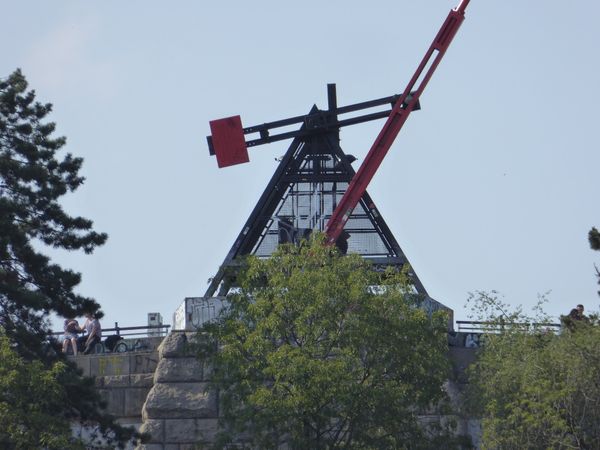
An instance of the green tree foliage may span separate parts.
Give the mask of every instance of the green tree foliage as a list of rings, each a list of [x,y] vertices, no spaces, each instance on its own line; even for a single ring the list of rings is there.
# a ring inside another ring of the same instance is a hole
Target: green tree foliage
[[[600,449],[600,345],[600,329],[594,316],[590,321],[578,321],[570,332],[567,328],[560,334],[548,331],[542,326],[515,326],[514,323],[544,323],[548,318],[542,314],[534,318],[528,317],[521,312],[509,312],[509,307],[500,301],[495,294],[479,293],[472,298],[476,311],[484,311],[484,318],[491,322],[490,332],[486,334],[476,362],[470,373],[470,397],[472,410],[481,417],[483,430],[482,449],[524,450],[545,449]],[[502,333],[491,332],[502,328]]]
[[[592,249],[596,250],[600,250],[600,232],[594,227],[593,226],[588,235],[589,242]]]
[[[357,448],[366,449],[403,449],[436,448],[440,445],[418,425],[417,414],[446,398],[442,386],[448,375],[447,346],[447,318],[442,314],[429,316],[412,301],[406,278],[400,274],[378,274],[358,255],[340,256],[336,250],[322,244],[322,235],[300,246],[282,246],[268,259],[250,258],[238,279],[240,289],[228,298],[229,306],[217,321],[206,326],[200,333],[201,348],[200,355],[213,369],[212,386],[220,391],[222,432],[215,448],[223,448],[233,439],[243,435],[254,448],[273,449],[285,441],[293,449]]]
[[[600,232],[594,227],[593,226],[588,235],[588,239],[590,244],[590,247],[594,250],[600,251]],[[596,265],[595,268],[598,279],[598,284],[600,284],[600,271]],[[599,296],[600,295],[600,291],[598,291]]]
[[[51,311],[66,317],[80,315],[87,311],[97,311],[100,307],[94,300],[77,295],[73,290],[80,283],[80,274],[51,263],[49,258],[38,251],[37,243],[69,250],[82,249],[88,253],[106,241],[107,236],[92,231],[92,221],[79,217],[72,217],[65,213],[58,201],[63,195],[76,189],[82,184],[83,179],[78,173],[83,160],[68,154],[59,160],[56,153],[65,145],[65,137],[53,138],[54,123],[44,121],[53,106],[36,102],[34,91],[27,91],[27,82],[19,70],[0,82],[0,311],[2,323],[9,336],[19,336],[20,352],[35,351],[35,342],[29,337],[46,331],[42,319]]]
[[[63,362],[58,361],[46,368],[40,361],[26,361],[13,350],[7,337],[0,333],[0,449],[29,449],[46,448],[50,450],[75,449],[84,447],[73,440],[69,424],[56,414],[56,405],[65,403],[65,392],[60,380],[68,369]]]
[[[89,421],[99,424],[104,434],[122,442],[132,436],[132,431],[119,426],[100,411],[101,402],[90,381],[79,377],[73,364],[60,365],[55,362],[62,357],[49,349],[47,343],[49,314],[54,313],[64,317],[73,317],[89,312],[99,312],[100,305],[92,299],[76,294],[73,289],[80,283],[80,274],[53,263],[41,250],[47,246],[67,250],[82,250],[88,254],[106,241],[107,235],[93,231],[91,221],[81,217],[72,217],[64,211],[59,202],[62,196],[77,189],[84,182],[79,173],[83,159],[67,154],[59,158],[58,153],[65,144],[65,137],[52,137],[56,124],[45,121],[53,106],[36,102],[34,91],[27,90],[27,81],[18,69],[7,78],[0,80],[0,328],[19,355],[27,360],[33,376],[48,382],[60,375],[62,393],[56,385],[48,386],[52,394],[47,401],[53,404],[55,421],[63,420],[66,425],[72,420]],[[21,395],[26,399],[30,399],[28,388],[35,392],[35,379],[28,378],[21,384],[8,385],[2,396]],[[16,422],[12,425],[24,434],[36,435],[35,424],[22,417],[4,416],[6,420],[14,417]],[[14,374],[14,370],[3,358],[0,362],[1,370]],[[50,405],[44,405],[45,411],[50,410]]]

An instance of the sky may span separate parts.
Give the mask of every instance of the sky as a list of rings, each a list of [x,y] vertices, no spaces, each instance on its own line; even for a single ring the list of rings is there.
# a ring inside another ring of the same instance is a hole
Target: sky
[[[40,100],[55,105],[50,119],[58,124],[56,134],[68,137],[65,151],[84,158],[85,186],[63,199],[68,212],[93,219],[96,230],[109,233],[108,243],[91,255],[51,251],[53,260],[84,275],[77,292],[94,298],[103,306],[103,327],[145,325],[149,312],[160,312],[167,324],[184,298],[202,296],[276,168],[276,158],[284,154],[290,143],[285,141],[250,149],[250,163],[220,170],[206,148],[210,120],[239,114],[245,127],[307,113],[312,105],[327,108],[326,83],[336,83],[340,106],[401,93],[455,1],[341,0],[199,2],[23,0],[4,4],[0,41],[0,77],[20,67]],[[507,304],[529,308],[546,294],[546,311],[554,318],[582,302],[588,310],[599,310],[594,264],[600,264],[600,253],[590,250],[586,235],[592,226],[600,227],[599,71],[600,1],[516,0],[494,1],[472,0],[466,11],[467,18],[421,99],[422,110],[410,117],[367,190],[431,296],[454,310],[455,320],[470,318],[465,305],[469,292],[498,290]],[[384,121],[343,128],[341,147],[362,162]]]

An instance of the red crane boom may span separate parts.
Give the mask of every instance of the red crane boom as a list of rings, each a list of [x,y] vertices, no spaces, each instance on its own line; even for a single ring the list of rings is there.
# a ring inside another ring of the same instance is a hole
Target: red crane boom
[[[417,102],[448,48],[465,17],[464,11],[470,0],[461,0],[460,4],[450,12],[402,95],[396,103],[383,127],[359,169],[351,181],[345,193],[334,211],[326,226],[327,242],[333,244],[339,238],[348,219],[363,195],[368,185]]]

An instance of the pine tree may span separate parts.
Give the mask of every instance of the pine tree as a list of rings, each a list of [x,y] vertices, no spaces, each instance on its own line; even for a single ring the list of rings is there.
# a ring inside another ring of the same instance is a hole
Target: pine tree
[[[594,250],[600,250],[600,232],[594,227],[593,226],[588,235],[588,239],[591,247]]]
[[[588,238],[590,245],[590,247],[594,250],[600,251],[600,233],[595,227],[591,227],[593,228],[589,231]],[[598,278],[598,284],[600,284],[600,268],[599,270],[597,266],[595,266],[596,273]],[[599,296],[600,295],[600,291],[598,291]]]
[[[62,197],[82,185],[84,178],[78,174],[83,160],[68,153],[61,157],[58,154],[66,143],[65,137],[53,137],[55,124],[45,120],[52,109],[52,105],[39,103],[20,70],[16,70],[8,78],[0,80],[0,328],[22,359],[41,362],[48,370],[52,370],[57,360],[65,357],[49,351],[46,344],[49,331],[48,316],[53,313],[65,317],[80,316],[87,312],[101,314],[99,305],[95,300],[76,294],[73,289],[80,283],[81,274],[60,267],[42,253],[44,248],[51,247],[70,251],[79,250],[89,253],[106,241],[108,235],[93,231],[91,221],[82,217],[73,217],[66,213],[59,202]],[[66,403],[56,404],[56,414],[67,422],[74,420],[91,421],[100,425],[103,431],[119,440],[127,439],[133,433],[118,426],[100,410],[101,401],[90,380],[81,378],[74,365],[66,365],[70,368],[61,377]]]
[[[52,109],[52,105],[35,102],[35,91],[27,91],[27,81],[18,69],[5,80],[0,82],[0,299],[2,322],[8,335],[38,334],[46,331],[42,318],[53,312],[63,316],[77,316],[87,311],[96,312],[100,307],[95,301],[75,294],[73,290],[81,280],[80,274],[61,268],[40,252],[38,243],[68,250],[83,249],[87,254],[106,241],[107,235],[92,231],[92,221],[79,217],[72,217],[65,213],[58,201],[65,193],[75,191],[85,180],[78,174],[83,160],[67,154],[60,160],[56,154],[66,143],[65,137],[52,138],[55,123],[43,121]],[[35,350],[26,346],[23,351]]]

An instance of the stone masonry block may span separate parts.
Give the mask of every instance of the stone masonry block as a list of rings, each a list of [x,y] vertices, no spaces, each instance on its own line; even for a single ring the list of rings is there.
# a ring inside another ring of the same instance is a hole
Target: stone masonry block
[[[159,383],[153,386],[149,393],[144,406],[144,411],[143,415],[144,419],[149,418],[216,418],[218,410],[217,407],[217,394],[213,391],[206,391],[207,387],[207,383],[175,383],[171,384]]]
[[[144,373],[140,374],[130,374],[130,387],[145,387],[149,388],[152,387],[154,375],[151,373]]]
[[[159,358],[157,352],[143,352],[141,353],[134,353],[129,355],[130,374],[143,374],[154,373],[158,363]]]
[[[165,419],[165,443],[193,443],[200,439],[197,435],[196,419]]]
[[[136,449],[137,450],[164,450],[164,445],[162,444],[155,444],[151,443],[149,444],[142,444],[137,446]]]
[[[130,372],[129,359],[129,355],[125,354],[113,354],[111,355],[93,356],[90,361],[91,367],[91,374],[94,376],[128,375]]]
[[[204,442],[212,442],[214,441],[219,430],[218,423],[218,419],[214,418],[209,418],[207,419],[197,419],[196,423],[198,432],[200,437],[200,440]]]
[[[205,361],[202,361],[203,371],[202,370],[203,377],[203,381],[209,381],[212,379],[214,368],[212,365]]]
[[[107,388],[111,388],[128,387],[130,383],[129,375],[113,375],[115,376],[110,376],[96,377],[96,385],[101,386]]]
[[[173,332],[165,337],[158,349],[160,359],[167,358],[173,358],[185,356],[185,350],[187,342],[187,337],[184,333],[178,332]]]
[[[154,383],[183,382],[203,381],[203,368],[201,362],[192,357],[187,357],[185,358],[161,359],[155,372],[154,377]]]
[[[198,447],[198,444],[194,443],[192,444],[180,444],[178,450],[196,450],[204,448],[203,446]],[[233,449],[236,447],[230,447]]]
[[[218,430],[218,419],[165,419],[165,434],[164,443],[177,443],[181,445],[198,443],[203,442],[213,442]]]
[[[145,433],[149,433],[150,437],[149,443],[164,443],[164,420],[160,419],[147,419],[142,425],[139,432]]]
[[[141,412],[148,393],[150,389],[148,388],[129,388],[124,390],[124,416],[129,417],[137,417],[141,416]]]
[[[90,364],[91,356],[79,355],[75,357],[69,355],[68,360],[75,363],[80,370],[81,368],[83,376],[91,377],[92,375],[90,369]]]
[[[98,391],[102,399],[107,402],[107,407],[106,412],[117,417],[124,417],[125,391],[125,389],[99,389]]]

